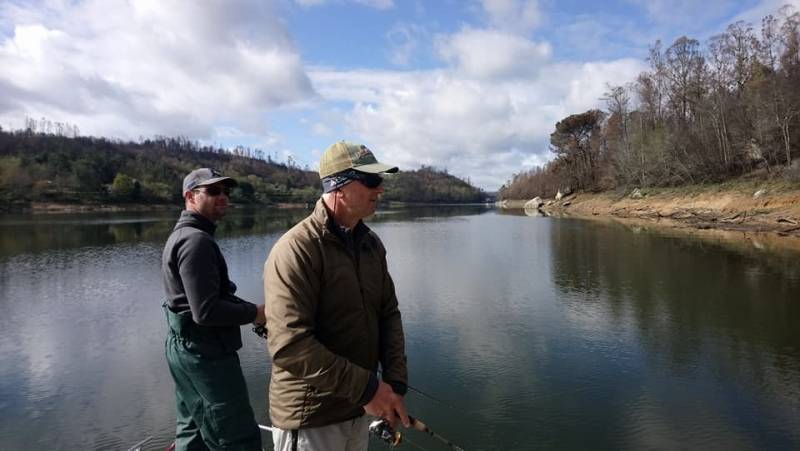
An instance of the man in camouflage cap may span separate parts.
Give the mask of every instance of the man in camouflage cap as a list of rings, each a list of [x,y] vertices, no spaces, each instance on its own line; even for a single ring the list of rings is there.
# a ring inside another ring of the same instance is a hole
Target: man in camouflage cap
[[[319,172],[323,186],[323,194],[311,215],[288,231],[274,246],[265,264],[264,275],[269,350],[273,363],[269,393],[275,450],[343,451],[365,451],[368,445],[368,420],[364,413],[409,425],[403,398],[407,389],[407,371],[402,322],[392,279],[387,269],[386,250],[378,237],[361,221],[372,214],[383,191],[381,174],[396,172],[398,168],[379,163],[367,146],[340,141],[327,149],[320,161]]]

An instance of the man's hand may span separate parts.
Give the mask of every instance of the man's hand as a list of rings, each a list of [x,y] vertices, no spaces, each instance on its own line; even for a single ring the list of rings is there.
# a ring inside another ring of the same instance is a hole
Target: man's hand
[[[364,406],[365,411],[373,416],[383,418],[389,422],[395,428],[398,419],[402,421],[403,426],[407,428],[411,425],[404,405],[404,401],[402,397],[394,393],[390,385],[381,381],[375,394],[371,401]]]
[[[265,309],[265,304],[260,304],[258,305],[257,306],[257,313],[256,317],[254,321],[254,324],[258,325],[262,325],[266,324]]]

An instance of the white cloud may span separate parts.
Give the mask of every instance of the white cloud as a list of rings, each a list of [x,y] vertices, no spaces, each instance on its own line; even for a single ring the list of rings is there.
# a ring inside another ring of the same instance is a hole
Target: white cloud
[[[436,46],[441,57],[446,61],[457,66],[460,71],[469,76],[487,79],[526,76],[536,73],[543,62],[548,60],[552,52],[550,45],[545,42],[537,43],[521,37],[490,29],[476,29],[466,28],[455,34],[438,38]]]
[[[310,100],[315,95],[300,58],[283,26],[267,3],[243,0],[226,2],[158,1],[90,0],[73,4],[9,5],[0,11],[5,20],[15,24],[13,32],[0,46],[0,98],[8,96],[16,101],[0,103],[0,121],[21,124],[25,116],[41,117],[78,124],[84,133],[129,138],[159,134],[213,138],[214,124],[236,122],[245,132],[266,131],[262,116],[267,109]]]
[[[763,0],[758,4],[747,10],[737,15],[735,19],[731,21],[743,20],[751,23],[759,29],[762,18],[770,14],[776,17],[779,17],[781,8],[787,5],[796,12],[800,12],[800,0]]]
[[[706,21],[718,19],[732,8],[735,2],[732,0],[705,0],[701,2],[694,0],[628,0],[629,3],[636,5],[644,9],[647,13],[651,20],[657,23],[668,24],[686,24],[688,18],[692,18],[692,22],[698,25],[705,25]]]
[[[521,167],[524,169],[529,169],[538,166],[540,167],[544,165],[555,157],[554,153],[547,151],[549,152],[537,153],[528,155],[522,162]]]
[[[630,18],[620,17],[611,15],[584,14],[571,16],[569,23],[558,26],[548,35],[559,42],[561,52],[568,53],[572,55],[592,55],[596,58],[604,58],[608,55],[623,57],[646,55],[647,48],[657,40],[665,38],[663,33],[651,27],[646,29],[641,28]]]
[[[423,27],[415,24],[402,23],[398,23],[389,30],[386,35],[389,45],[389,61],[396,66],[407,66],[413,61],[416,53],[421,45],[422,39],[427,37],[427,34]]]
[[[537,0],[481,0],[482,5],[488,17],[490,25],[497,29],[508,30],[515,33],[526,35],[535,29],[541,21],[541,15]]]
[[[372,8],[385,10],[393,8],[394,4],[393,0],[348,0],[351,2]],[[295,3],[303,7],[314,7],[323,5],[329,3],[331,0],[294,0]]]
[[[549,160],[548,139],[556,122],[566,116],[600,106],[606,82],[620,84],[634,79],[644,68],[644,62],[630,59],[577,63],[553,62],[550,43],[532,41],[517,32],[535,28],[539,20],[537,2],[483,1],[489,23],[498,28],[477,29],[466,26],[451,36],[439,35],[433,44],[447,66],[425,71],[343,70],[321,67],[306,69],[284,24],[267,3],[254,0],[224,2],[89,0],[65,6],[57,2],[34,6],[3,4],[0,8],[1,25],[13,24],[0,44],[0,123],[20,127],[25,116],[75,123],[86,134],[128,138],[158,134],[254,146],[285,155],[301,155],[292,148],[291,124],[285,130],[269,130],[265,113],[275,118],[284,110],[302,111],[306,136],[363,140],[383,158],[410,170],[423,164],[443,167],[488,189],[495,189],[517,171]],[[430,39],[423,24],[397,27],[395,63],[412,63],[416,51]],[[372,7],[392,6],[392,2],[370,2]],[[311,7],[324,1],[295,0]]]
[[[317,122],[311,125],[311,129],[313,134],[319,136],[329,137],[333,135],[333,131],[330,126],[321,122]]]
[[[532,77],[524,79],[477,79],[463,74],[457,70],[442,70],[419,72],[357,71],[339,72],[322,69],[312,70],[310,74],[321,95],[327,100],[355,102],[355,106],[347,115],[351,135],[367,143],[382,158],[407,169],[416,168],[423,164],[447,168],[453,174],[471,178],[474,183],[489,189],[495,189],[526,164],[539,164],[547,160],[549,136],[556,122],[566,116],[600,106],[606,82],[617,83],[634,78],[643,68],[643,63],[635,59],[580,64],[566,63],[549,64]]]
[[[295,3],[299,4],[301,6],[306,7],[310,7],[317,6],[325,4],[328,0],[295,0]]]
[[[356,3],[362,4],[362,5],[378,9],[390,9],[394,7],[394,3],[393,0],[352,0]]]

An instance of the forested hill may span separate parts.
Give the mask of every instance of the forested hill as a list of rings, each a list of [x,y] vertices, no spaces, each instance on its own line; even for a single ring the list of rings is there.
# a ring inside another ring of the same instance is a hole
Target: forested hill
[[[93,137],[72,137],[56,134],[36,132],[30,129],[22,131],[0,131],[0,199],[5,207],[22,206],[31,202],[81,203],[135,203],[180,204],[182,178],[191,170],[200,167],[213,167],[234,178],[240,183],[231,196],[234,203],[271,204],[315,201],[322,191],[317,173],[297,166],[291,162],[279,163],[257,151],[241,148],[230,151],[201,145],[182,138],[157,138],[134,142],[123,142]],[[482,200],[482,191],[445,172],[424,168],[418,171],[401,172],[387,182],[387,199],[408,202],[473,202]]]
[[[446,171],[423,165],[419,170],[409,171],[402,171],[396,174],[386,177],[385,185],[386,189],[383,199],[390,201],[416,203],[468,203],[483,202],[487,196],[485,192],[473,186],[468,182],[450,174]]]
[[[800,13],[785,6],[775,16],[767,15],[757,26],[741,21],[729,25],[726,30],[704,42],[683,36],[665,48],[659,41],[651,47],[648,60],[650,67],[629,84],[608,87],[605,97],[606,111],[595,109],[570,115],[557,123],[549,139],[556,158],[544,166],[516,174],[499,192],[501,199],[530,199],[537,196],[550,197],[560,190],[603,191],[624,188],[691,185],[723,181],[745,175],[751,175],[800,181]]]

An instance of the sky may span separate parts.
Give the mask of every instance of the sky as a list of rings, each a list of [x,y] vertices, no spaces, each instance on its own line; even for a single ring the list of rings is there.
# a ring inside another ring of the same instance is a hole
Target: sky
[[[800,10],[800,0],[299,0],[0,0],[0,125],[5,129],[23,129],[26,116],[78,125],[81,134],[128,140],[175,135],[224,148],[243,146],[259,149],[281,161],[292,160],[313,170],[327,146],[341,139],[367,144],[380,160],[410,171],[424,165],[437,167],[493,191],[517,173],[553,159],[548,141],[556,122],[571,114],[605,106],[602,97],[608,86],[632,82],[647,66],[647,50],[657,39],[668,45],[683,34],[703,42],[739,19],[756,24],[788,2]]]

